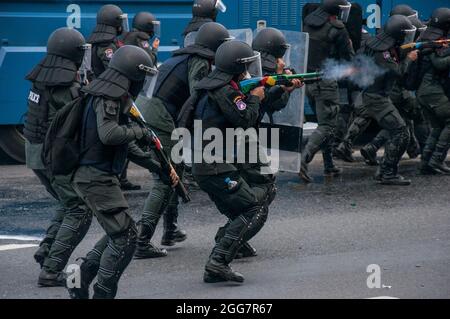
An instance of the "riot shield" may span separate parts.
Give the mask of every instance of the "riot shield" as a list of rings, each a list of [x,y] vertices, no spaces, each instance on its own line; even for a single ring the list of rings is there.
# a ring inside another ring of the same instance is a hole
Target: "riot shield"
[[[253,38],[253,34],[252,30],[248,28],[249,29],[234,29],[228,30],[230,35],[231,36],[236,40],[237,40],[245,42],[251,46],[252,44]]]
[[[262,121],[261,128],[267,129],[267,153],[270,164],[271,170],[275,172],[278,170],[299,173],[301,164],[301,153],[303,130],[305,87],[294,90],[290,95],[289,100],[285,108],[272,114],[265,114]],[[289,60],[291,64],[286,67],[294,69],[296,73],[305,73],[307,69],[307,65],[309,41],[309,34],[301,32],[280,30],[285,36],[291,47]],[[278,144],[274,135],[278,135],[279,139]],[[264,145],[264,141],[259,143]]]

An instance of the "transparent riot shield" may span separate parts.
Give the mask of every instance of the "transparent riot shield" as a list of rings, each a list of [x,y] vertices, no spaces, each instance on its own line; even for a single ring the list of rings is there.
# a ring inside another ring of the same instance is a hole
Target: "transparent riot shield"
[[[303,133],[305,87],[296,89],[291,93],[286,107],[279,111],[271,114],[265,114],[262,121],[261,128],[267,130],[267,132],[260,133],[260,145],[267,145],[267,154],[272,172],[282,171],[299,173],[301,165],[301,153]],[[286,66],[298,73],[306,73],[307,67],[309,40],[309,34],[301,32],[281,30],[291,47],[288,51],[290,56],[285,59],[291,64]],[[261,137],[265,137],[267,141],[261,141]]]
[[[251,46],[252,44],[253,38],[253,34],[252,30],[248,28],[249,29],[234,29],[228,30],[231,37],[232,36],[235,40],[239,40],[245,42]]]

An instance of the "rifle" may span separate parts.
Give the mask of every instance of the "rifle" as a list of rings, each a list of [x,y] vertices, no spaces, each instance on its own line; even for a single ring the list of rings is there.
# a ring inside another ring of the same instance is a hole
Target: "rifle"
[[[133,102],[132,108],[131,108],[129,113],[132,120],[133,120],[140,126],[145,129],[149,132],[151,141],[155,147],[155,152],[158,159],[161,164],[162,168],[169,177],[172,168],[173,169],[171,162],[167,156],[164,150],[160,140],[154,131],[149,127],[135,103]],[[191,199],[184,185],[180,179],[178,183],[175,187],[176,192],[181,198],[184,203],[188,203]]]
[[[322,72],[314,72],[312,73],[297,74],[287,75],[289,74],[271,75],[269,76],[252,78],[244,80],[239,83],[240,89],[242,93],[247,94],[254,89],[261,86],[270,87],[277,85],[283,85],[288,86],[291,84],[291,80],[296,79],[301,79],[305,83],[313,83],[322,80],[323,74]]]
[[[415,42],[407,44],[400,46],[400,49],[405,50],[418,50],[430,48],[437,48],[441,47],[445,44],[450,44],[450,39],[443,39],[445,40],[440,40],[424,42]]]

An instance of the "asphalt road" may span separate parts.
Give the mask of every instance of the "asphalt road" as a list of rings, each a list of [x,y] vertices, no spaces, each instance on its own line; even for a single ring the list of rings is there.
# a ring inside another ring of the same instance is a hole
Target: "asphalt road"
[[[342,177],[331,179],[321,177],[321,155],[317,157],[311,168],[317,183],[305,186],[292,174],[280,174],[278,181],[278,195],[271,207],[269,219],[265,227],[252,241],[259,255],[251,259],[235,261],[232,266],[246,276],[243,285],[224,283],[209,285],[202,282],[203,267],[212,247],[215,230],[226,221],[215,209],[204,193],[197,191],[192,193],[192,202],[181,207],[180,225],[188,231],[188,240],[169,250],[169,256],[161,259],[132,261],[120,283],[118,298],[368,298],[382,296],[402,298],[450,298],[450,177],[430,177],[416,176],[417,159],[402,161],[401,172],[414,180],[411,187],[390,187],[376,185],[372,179],[374,168],[367,167],[361,162],[343,165],[345,170]],[[32,257],[36,247],[23,248],[23,245],[37,245],[36,237],[42,237],[55,205],[33,174],[23,166],[5,165],[0,167],[0,298],[68,298],[64,288],[38,288],[36,284],[39,270]],[[75,258],[84,255],[103,234],[95,220],[88,234],[69,261],[75,263]],[[367,288],[367,267],[372,264],[380,265],[382,288]],[[133,217],[138,220],[146,193],[142,191],[127,194]],[[129,173],[131,181],[142,184],[147,191],[151,185],[151,175],[133,165]],[[154,237],[159,245],[161,226]]]

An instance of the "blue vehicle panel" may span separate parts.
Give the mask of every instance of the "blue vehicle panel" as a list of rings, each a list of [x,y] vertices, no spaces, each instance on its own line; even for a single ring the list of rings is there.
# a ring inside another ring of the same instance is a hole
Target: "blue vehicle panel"
[[[86,0],[44,0],[40,1],[20,0],[13,1],[1,1],[0,7],[0,125],[16,125],[22,123],[26,109],[26,99],[30,84],[23,78],[44,55],[46,42],[49,35],[56,28],[66,26],[75,27],[87,37],[95,25],[96,12],[103,4],[114,3],[120,6],[129,16],[130,24],[135,13],[142,11],[149,11],[155,14],[162,23],[162,31],[160,52],[159,56],[161,61],[167,58],[171,51],[179,47],[182,42],[181,33],[191,16],[191,10],[192,0],[149,0],[145,1],[127,0],[105,1],[96,0],[92,1]],[[226,3],[228,8],[226,13],[220,14],[218,21],[225,25],[230,29],[249,28],[255,29],[258,20],[265,20],[267,25],[283,29],[301,31],[301,11],[306,2],[321,2],[317,0],[227,0]],[[421,12],[421,18],[427,18],[433,9],[440,6],[449,6],[449,0],[420,1],[416,0],[359,0],[364,12],[365,17],[373,16],[377,4],[380,9],[381,24],[387,18],[392,7],[400,3],[407,3]]]

